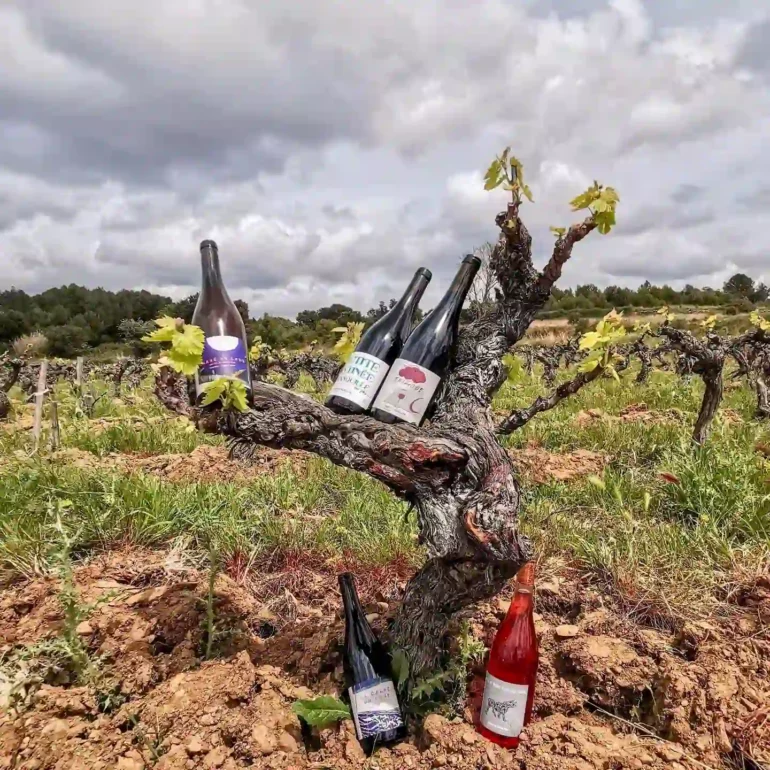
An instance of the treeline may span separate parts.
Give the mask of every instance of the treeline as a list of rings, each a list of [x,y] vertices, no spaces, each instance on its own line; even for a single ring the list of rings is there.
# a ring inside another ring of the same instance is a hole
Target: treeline
[[[142,349],[136,343],[144,331],[143,325],[164,313],[190,321],[197,299],[197,293],[176,302],[167,297],[145,291],[90,289],[72,284],[31,295],[16,289],[0,292],[0,349],[9,347],[18,338],[38,332],[45,336],[47,352],[53,356],[70,357],[108,343],[129,344],[136,352]],[[736,274],[727,281],[721,289],[686,287],[680,291],[668,286],[656,286],[647,281],[635,290],[614,286],[604,289],[588,284],[565,290],[554,289],[552,296],[542,315],[546,317],[566,317],[576,319],[600,315],[614,307],[619,309],[652,308],[670,306],[719,307],[726,315],[750,311],[756,304],[766,302],[770,294],[768,287],[743,274]],[[391,299],[364,313],[339,303],[313,310],[302,310],[294,320],[267,314],[252,320],[247,303],[236,299],[236,304],[247,325],[250,339],[259,334],[263,341],[277,349],[303,347],[313,342],[328,347],[338,338],[334,329],[352,322],[369,325],[386,313],[397,301]],[[464,312],[466,320],[470,320],[494,295],[494,286],[482,269],[481,281],[486,281],[484,291],[471,294],[471,302]]]
[[[770,296],[770,288],[763,283],[755,283],[750,276],[738,273],[725,282],[722,289],[698,288],[688,284],[680,291],[667,285],[655,286],[647,280],[636,290],[614,286],[601,289],[592,284],[580,285],[573,289],[553,289],[551,298],[545,308],[544,315],[554,317],[574,314],[578,316],[591,315],[598,310],[645,308],[653,308],[667,306],[707,306],[722,307],[728,313],[749,312],[757,304],[766,302]]]

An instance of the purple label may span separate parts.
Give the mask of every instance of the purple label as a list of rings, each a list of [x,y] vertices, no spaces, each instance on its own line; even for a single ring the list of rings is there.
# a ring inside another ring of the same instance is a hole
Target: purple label
[[[237,376],[249,385],[247,356],[244,341],[236,336],[208,336],[204,342],[203,358],[198,374],[198,381],[202,384],[223,376]]]

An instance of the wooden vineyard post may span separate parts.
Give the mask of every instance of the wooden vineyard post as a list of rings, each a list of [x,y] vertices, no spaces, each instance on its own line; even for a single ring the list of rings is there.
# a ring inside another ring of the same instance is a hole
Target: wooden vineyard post
[[[58,416],[58,408],[56,400],[52,395],[50,403],[51,409],[51,449],[55,450],[59,449],[61,444],[60,431],[60,426]]]
[[[35,452],[39,447],[42,426],[43,406],[46,390],[48,362],[45,358],[41,363],[38,377],[37,390],[35,396],[35,408],[34,417],[33,434],[35,441]]]
[[[84,379],[83,373],[84,367],[84,358],[80,355],[76,360],[75,387],[78,395],[82,396],[83,391]]]

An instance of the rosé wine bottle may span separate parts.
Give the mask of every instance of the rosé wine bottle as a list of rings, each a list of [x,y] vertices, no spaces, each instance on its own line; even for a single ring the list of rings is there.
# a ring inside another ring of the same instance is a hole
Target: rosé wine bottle
[[[509,610],[494,639],[489,658],[477,732],[500,746],[512,749],[518,747],[521,730],[529,721],[531,716],[539,657],[533,614],[534,562],[529,562],[522,567],[517,576],[517,584]]]

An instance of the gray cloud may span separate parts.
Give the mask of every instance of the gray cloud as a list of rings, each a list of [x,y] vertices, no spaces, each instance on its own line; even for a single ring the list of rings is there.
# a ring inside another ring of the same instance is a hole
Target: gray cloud
[[[181,0],[140,0],[122,9],[88,0],[12,2],[0,7],[0,262],[3,284],[35,290],[73,281],[111,287],[148,287],[178,296],[194,289],[198,279],[197,243],[208,236],[220,241],[226,281],[258,311],[285,312],[339,300],[363,308],[397,294],[416,265],[429,265],[436,275],[425,304],[434,302],[462,254],[495,237],[493,219],[505,196],[483,192],[480,172],[500,148],[510,142],[525,164],[536,201],[524,211],[542,264],[554,242],[547,227],[575,221],[566,203],[595,178],[616,186],[622,195],[617,232],[581,243],[564,281],[605,284],[623,279],[719,282],[730,265],[745,265],[759,277],[769,268],[756,256],[770,245],[757,216],[763,211],[770,168],[765,127],[770,117],[770,88],[764,79],[767,2],[644,4],[639,0],[490,0],[368,4],[320,2],[192,5]]]

